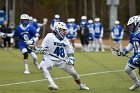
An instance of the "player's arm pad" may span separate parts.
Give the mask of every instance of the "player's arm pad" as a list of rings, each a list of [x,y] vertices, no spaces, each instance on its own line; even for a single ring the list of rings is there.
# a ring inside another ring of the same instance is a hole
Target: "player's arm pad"
[[[126,47],[127,48],[125,48],[128,52],[132,50],[133,46],[130,42]]]

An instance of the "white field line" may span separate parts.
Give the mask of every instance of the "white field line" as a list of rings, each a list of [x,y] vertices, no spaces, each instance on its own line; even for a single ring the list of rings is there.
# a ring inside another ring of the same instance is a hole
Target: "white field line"
[[[36,80],[24,82],[11,83],[7,84],[1,84],[0,87],[5,86],[19,85],[20,84],[31,83],[43,81],[48,80],[46,79],[42,79],[40,80]],[[92,75],[101,74],[111,73],[122,72],[124,70],[117,70],[113,71],[107,71],[94,73],[82,74],[78,76],[88,76]],[[55,80],[69,78],[71,78],[71,76],[65,76],[67,77],[62,77],[52,78]]]

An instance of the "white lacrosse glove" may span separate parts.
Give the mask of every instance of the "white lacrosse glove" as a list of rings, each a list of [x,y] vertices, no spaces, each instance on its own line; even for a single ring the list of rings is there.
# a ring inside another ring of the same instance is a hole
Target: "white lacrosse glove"
[[[39,50],[39,53],[42,54],[46,54],[46,51],[49,49],[47,47],[43,47],[45,48],[41,47]]]
[[[34,41],[33,40],[29,40],[25,43],[28,45],[30,45],[34,43]]]
[[[72,57],[68,57],[67,61],[66,59],[67,64],[72,65],[74,65],[75,58],[71,56]]]

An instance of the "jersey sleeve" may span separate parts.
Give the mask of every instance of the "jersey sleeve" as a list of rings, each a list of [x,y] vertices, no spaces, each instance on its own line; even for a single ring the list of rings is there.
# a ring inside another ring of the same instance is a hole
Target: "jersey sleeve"
[[[36,29],[32,26],[30,26],[30,35],[31,33],[32,37],[36,37],[38,33],[37,33]]]
[[[48,48],[50,37],[47,35],[46,35],[41,45],[42,49],[43,48],[47,47]]]
[[[67,54],[74,53],[74,52],[73,48],[68,39],[66,39],[67,45],[66,50]]]

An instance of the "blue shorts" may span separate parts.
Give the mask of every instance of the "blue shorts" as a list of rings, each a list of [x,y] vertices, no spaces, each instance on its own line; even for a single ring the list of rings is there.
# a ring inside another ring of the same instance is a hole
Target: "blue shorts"
[[[88,37],[89,39],[89,41],[93,41],[94,39],[94,37],[92,33],[89,33]]]
[[[19,42],[18,41],[18,45],[21,52],[22,52],[22,49],[26,48],[28,53],[31,53],[32,51],[33,50],[29,49],[27,45],[25,44],[27,43]]]
[[[70,40],[75,40],[76,38],[76,36],[74,35],[67,35],[67,38]]]
[[[136,68],[140,67],[140,62],[137,63],[139,64],[134,63],[133,60],[136,55],[135,53],[130,59],[128,62],[128,66],[133,67],[131,68]]]

